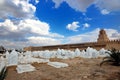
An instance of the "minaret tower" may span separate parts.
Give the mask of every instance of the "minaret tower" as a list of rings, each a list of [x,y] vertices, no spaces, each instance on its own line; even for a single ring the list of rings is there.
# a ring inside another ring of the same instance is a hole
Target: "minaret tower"
[[[109,38],[108,38],[106,33],[104,29],[102,29],[101,31],[100,29],[99,35],[97,41],[98,42],[104,42],[109,41]]]

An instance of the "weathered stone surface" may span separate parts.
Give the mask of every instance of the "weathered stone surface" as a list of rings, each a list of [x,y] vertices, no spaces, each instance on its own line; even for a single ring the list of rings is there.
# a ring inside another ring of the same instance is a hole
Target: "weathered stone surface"
[[[106,33],[105,30],[101,29],[103,30],[100,30],[99,35],[97,41],[98,42],[104,42],[109,41],[109,38],[108,38]]]

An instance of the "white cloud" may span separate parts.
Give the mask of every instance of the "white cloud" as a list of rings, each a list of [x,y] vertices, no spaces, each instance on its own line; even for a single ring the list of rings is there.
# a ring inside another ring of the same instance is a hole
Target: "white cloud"
[[[86,23],[84,23],[83,26],[83,28],[89,28],[90,26],[90,24]]]
[[[120,11],[120,0],[96,0],[95,5],[101,9],[99,10],[104,10],[104,9],[108,11],[109,12],[116,11]]]
[[[34,33],[40,35],[49,35],[49,33],[50,27],[48,23],[42,22],[38,20],[28,19],[20,21],[19,26],[18,24],[19,28],[17,28],[21,31],[30,30],[28,32]]]
[[[118,30],[112,29],[105,29],[108,36],[111,40],[116,39],[120,39],[120,32],[116,31]]]
[[[116,33],[113,33],[111,37],[113,38],[111,39],[120,39],[120,33],[118,32],[114,32]]]
[[[35,45],[39,45],[39,46],[44,44],[45,45],[59,44],[60,42],[61,41],[57,39],[61,39],[65,37],[64,36],[57,33],[54,33],[50,32],[50,27],[48,23],[42,22],[38,20],[32,19],[28,19],[22,20],[16,23],[8,19],[3,22],[0,22],[0,40],[2,40],[2,44],[1,42],[0,45],[3,45],[7,47],[11,47],[10,46],[15,48],[16,46],[16,48],[20,47],[27,46],[32,45],[30,46],[37,44]],[[4,44],[4,43],[8,43],[9,44]],[[18,44],[18,47],[17,46]]]
[[[95,1],[93,0],[73,0],[75,1],[69,0],[52,0],[55,4],[55,8],[58,8],[62,2],[66,2],[69,6],[77,11],[86,12],[86,9]]]
[[[26,46],[39,45],[37,46],[44,45],[50,45],[59,44],[60,43],[62,38],[64,38],[64,36],[57,33],[52,33],[50,30],[50,25],[48,23],[40,21],[41,20],[35,19],[33,18],[35,18],[34,14],[36,10],[36,7],[28,2],[31,0],[0,0],[0,19],[3,19],[4,21],[5,22],[0,22],[0,45],[2,45],[8,48],[22,48]],[[40,1],[38,0],[32,0],[32,2],[35,2],[36,4]],[[8,17],[12,17],[16,19],[16,21],[8,19],[10,18]]]
[[[55,4],[55,8],[58,8],[60,5],[64,0],[52,0]]]
[[[29,3],[29,0],[0,0],[0,18],[2,18],[3,19],[8,17],[9,16],[20,18],[30,18],[34,17],[34,12],[36,11],[36,7]]]
[[[0,39],[13,39],[11,38],[18,39],[16,38],[20,39],[19,38],[24,36],[22,35],[26,32],[22,32],[18,31],[18,27],[15,25],[14,24],[11,20],[7,19],[7,20],[4,21],[6,22],[1,22],[0,25],[0,34],[1,32],[0,37],[1,35]],[[20,34],[20,35],[19,36],[19,34]]]
[[[108,14],[111,12],[118,11],[120,11],[120,3],[119,5],[120,1],[120,0],[96,0],[95,4],[101,11],[101,12],[103,15]]]
[[[61,44],[61,41],[57,39],[46,37],[38,37],[32,36],[34,37],[29,37],[28,39],[29,43],[33,44],[32,45],[39,46],[42,45],[40,46],[47,45],[54,45]]]
[[[89,21],[93,19],[91,18],[87,17],[83,19],[86,21]]]
[[[89,8],[89,6],[91,6],[93,4],[100,9],[101,13],[104,14],[108,14],[109,12],[116,11],[120,11],[120,0],[73,0],[75,1],[69,0],[52,0],[55,4],[55,8],[58,8],[59,7],[61,3],[66,2],[69,6],[77,11],[84,12],[86,12],[87,8]]]
[[[47,37],[41,37],[37,36],[39,37],[31,36],[33,37],[28,37],[26,41],[18,41],[4,40],[0,40],[0,45],[2,45],[7,48],[11,48],[9,49],[14,48],[23,48],[27,46],[41,46],[52,45],[56,45],[61,44],[61,40]]]
[[[79,31],[76,29],[80,27],[78,24],[80,23],[77,21],[73,22],[72,23],[67,25],[66,27],[68,30],[77,31]]]
[[[46,34],[48,37],[49,33],[49,28],[50,28],[49,24],[48,24],[44,22],[38,21],[40,20],[28,19],[22,20],[16,24],[10,20],[8,19],[6,20],[4,21],[6,22],[1,22],[0,25],[0,29],[1,27],[0,32],[1,34],[0,35],[6,37],[10,36],[10,35],[14,34],[14,36],[17,35],[18,37],[20,33],[20,35],[25,35],[25,36],[29,34],[30,35],[31,34],[32,35],[36,35],[34,34],[39,35],[45,36]],[[15,34],[13,33],[17,33]]]
[[[0,32],[1,34],[0,35],[4,37],[7,37],[13,34],[15,35],[19,34],[18,35],[20,34],[25,36],[29,35],[33,36],[31,35],[42,36],[53,37],[53,38],[57,37],[55,38],[64,38],[64,36],[57,33],[54,33],[50,32],[50,25],[48,23],[40,21],[40,20],[31,19],[27,19],[19,21],[18,23],[14,23],[14,22],[8,19],[4,20],[6,21],[0,23]],[[15,33],[17,34],[14,34]]]
[[[96,29],[90,32],[85,33],[73,36],[67,37],[66,41],[68,42],[66,43],[78,43],[91,42],[97,41],[98,36],[100,29],[101,28],[96,28]],[[105,29],[106,33],[108,36],[110,40],[116,39],[120,39],[120,34],[117,30],[113,29]]]
[[[104,15],[111,13],[105,9],[104,9],[100,11],[102,12],[101,13]]]
[[[13,24],[14,23],[10,21],[12,20],[6,19],[5,22],[1,23],[3,22],[0,23],[1,30],[2,28],[7,29],[11,31],[16,31],[17,29],[17,27]]]
[[[57,33],[50,33],[49,37],[58,38],[64,38],[64,36]]]
[[[38,2],[39,4],[39,0],[35,0],[36,5]]]
[[[15,49],[19,48],[22,48],[28,46],[28,44],[25,40],[24,42],[22,41],[16,41],[18,42],[7,40],[0,40],[1,44],[0,42],[0,45],[2,45],[6,48],[8,49],[12,49],[17,48]]]
[[[98,28],[90,32],[77,35],[68,37],[67,39],[68,43],[77,43],[88,42],[92,42],[97,40],[98,34],[100,29]]]

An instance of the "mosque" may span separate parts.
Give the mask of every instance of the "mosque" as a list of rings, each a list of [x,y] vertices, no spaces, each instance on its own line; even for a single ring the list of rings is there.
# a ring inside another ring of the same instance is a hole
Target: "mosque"
[[[25,46],[24,51],[33,51],[48,50],[57,50],[58,48],[61,49],[73,50],[77,48],[79,48],[81,50],[88,48],[86,47],[91,47],[96,49],[99,50],[102,48],[110,50],[110,49],[114,48],[118,50],[120,50],[120,39],[113,40],[109,40],[109,38],[108,38],[105,30],[103,29],[99,31],[99,33],[98,37],[97,42],[89,42],[83,43],[69,44],[58,45],[44,46],[35,47],[35,46],[26,47]]]

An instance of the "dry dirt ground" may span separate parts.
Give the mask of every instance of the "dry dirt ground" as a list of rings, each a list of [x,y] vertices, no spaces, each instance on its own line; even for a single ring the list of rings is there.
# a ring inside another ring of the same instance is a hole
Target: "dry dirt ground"
[[[19,75],[16,71],[16,68],[14,67],[10,67],[8,68],[8,72],[7,76],[5,80],[120,80],[120,66],[113,66],[109,64],[103,64],[101,68],[99,65],[102,60],[102,58],[94,59],[87,59],[79,58],[75,58],[73,59],[69,59],[65,60],[59,59],[50,59],[50,61],[55,61],[67,63],[69,64],[69,67],[61,68],[55,68],[46,64],[47,63],[41,64],[36,63],[32,64],[36,69],[36,71],[28,72],[20,74]]]

